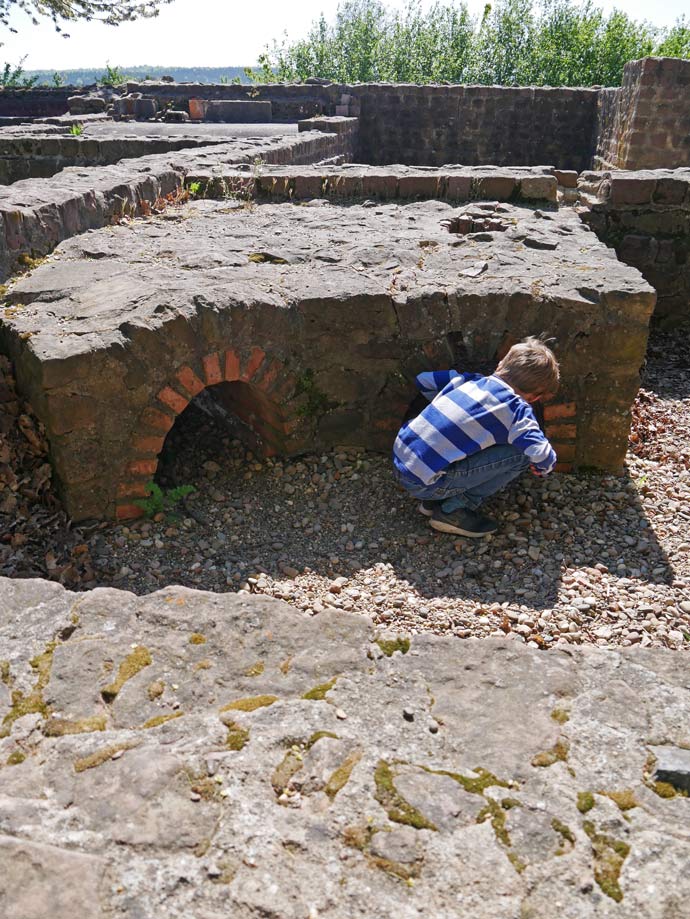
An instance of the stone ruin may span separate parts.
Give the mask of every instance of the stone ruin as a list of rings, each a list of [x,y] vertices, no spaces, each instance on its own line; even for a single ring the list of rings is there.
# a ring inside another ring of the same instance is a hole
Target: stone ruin
[[[47,90],[0,94],[7,124],[0,129],[0,213],[0,269],[8,284],[0,317],[0,347],[13,360],[19,388],[46,428],[60,491],[72,519],[128,519],[136,514],[174,420],[202,392],[247,425],[259,451],[289,455],[341,444],[387,450],[414,394],[413,376],[431,367],[489,368],[514,341],[534,332],[554,337],[564,379],[556,403],[544,407],[543,422],[563,468],[621,469],[651,314],[667,324],[686,319],[690,294],[690,152],[689,61],[649,59],[629,65],[618,90],[384,85],[199,86],[166,82],[131,84],[121,96],[70,96]],[[72,112],[43,114],[51,94]],[[651,169],[649,145],[662,149],[657,169]]]
[[[565,469],[620,470],[650,322],[686,322],[690,303],[690,62],[648,59],[628,65],[620,90],[386,85],[213,86],[133,83],[122,93],[52,89],[0,92],[0,271],[5,285],[0,313],[0,350],[13,360],[18,389],[45,426],[57,481],[72,519],[127,520],[136,516],[170,430],[192,401],[201,399],[241,421],[256,450],[289,455],[343,444],[387,451],[413,396],[415,373],[441,365],[486,370],[520,337],[544,332],[554,337],[563,372],[563,388],[541,419]],[[561,915],[581,919],[679,919],[688,913],[689,684],[684,659],[670,651],[568,647],[544,653],[501,640],[481,642],[383,632],[365,618],[327,610],[314,619],[262,596],[207,594],[171,587],[144,598],[107,588],[73,595],[54,582],[0,579],[0,915],[9,919],[143,919],[236,916],[240,919],[349,919],[391,915],[509,919]]]

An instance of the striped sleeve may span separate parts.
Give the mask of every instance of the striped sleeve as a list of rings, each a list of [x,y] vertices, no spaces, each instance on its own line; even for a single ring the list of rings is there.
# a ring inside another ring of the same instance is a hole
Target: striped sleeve
[[[508,435],[508,442],[525,454],[533,465],[543,474],[549,474],[553,469],[557,460],[556,454],[551,445],[539,426],[530,408],[526,405],[522,410],[517,412]]]
[[[416,378],[416,384],[421,393],[430,401],[453,380],[463,375],[454,370],[449,370],[445,371],[432,371],[420,373]]]

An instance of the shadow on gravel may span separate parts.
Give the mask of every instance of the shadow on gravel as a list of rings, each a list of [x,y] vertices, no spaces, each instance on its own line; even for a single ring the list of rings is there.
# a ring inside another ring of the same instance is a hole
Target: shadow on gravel
[[[167,439],[160,472],[162,486],[192,484],[197,491],[180,512],[195,519],[190,532],[180,525],[178,537],[165,541],[167,562],[173,567],[161,584],[173,581],[213,590],[231,590],[261,571],[281,582],[308,568],[317,576],[330,579],[344,576],[357,582],[344,591],[331,597],[334,604],[383,611],[414,607],[424,615],[424,601],[456,599],[481,604],[501,603],[524,604],[539,610],[555,606],[566,569],[603,566],[617,576],[659,585],[672,583],[673,571],[644,512],[636,483],[627,476],[555,476],[543,481],[527,475],[486,507],[502,524],[499,533],[487,541],[463,539],[433,532],[413,501],[394,484],[388,457],[349,450],[288,461],[256,462],[226,425],[192,406],[177,422]],[[406,601],[406,590],[420,595]],[[166,527],[152,524],[159,533]]]

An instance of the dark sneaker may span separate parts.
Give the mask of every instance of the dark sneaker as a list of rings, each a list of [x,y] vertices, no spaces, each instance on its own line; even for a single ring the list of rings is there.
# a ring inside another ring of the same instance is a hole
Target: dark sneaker
[[[477,512],[463,508],[450,513],[444,513],[439,507],[433,511],[430,523],[431,527],[438,531],[474,538],[487,536],[497,530],[498,524],[490,518]]]
[[[440,509],[442,502],[440,501],[422,500],[418,506],[418,509],[421,514],[427,517],[431,517],[435,509]]]

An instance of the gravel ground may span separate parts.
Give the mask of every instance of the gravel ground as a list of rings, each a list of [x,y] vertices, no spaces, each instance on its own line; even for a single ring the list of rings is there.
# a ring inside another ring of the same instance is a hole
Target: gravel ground
[[[508,635],[542,649],[565,642],[690,648],[690,342],[686,331],[652,334],[642,389],[636,402],[626,476],[552,476],[544,481],[528,475],[485,506],[500,522],[499,533],[485,540],[467,540],[434,532],[417,510],[417,503],[394,485],[387,456],[349,450],[291,460],[257,460],[223,424],[191,406],[169,435],[162,467],[166,484],[193,485],[196,492],[177,504],[174,513],[126,526],[69,529],[64,520],[46,522],[0,552],[0,574],[49,575],[77,588],[108,584],[143,594],[173,583],[215,591],[243,590],[278,597],[316,615],[328,606],[373,615],[377,621],[412,632],[427,630],[464,637]]]

